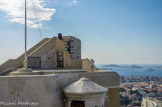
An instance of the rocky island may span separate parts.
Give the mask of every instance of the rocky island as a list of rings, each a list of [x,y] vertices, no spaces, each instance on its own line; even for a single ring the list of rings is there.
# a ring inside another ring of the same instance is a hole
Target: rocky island
[[[153,71],[155,70],[151,68],[147,68],[146,71]]]
[[[101,67],[116,67],[129,68],[135,69],[142,68],[141,66],[133,65],[128,65],[130,66],[124,65],[120,65],[114,64],[110,64],[108,65],[104,65]]]
[[[162,69],[162,66],[158,66],[154,68],[161,69]]]

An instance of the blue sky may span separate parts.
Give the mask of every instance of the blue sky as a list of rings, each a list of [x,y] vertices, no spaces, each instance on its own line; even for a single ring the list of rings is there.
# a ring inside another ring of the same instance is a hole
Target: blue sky
[[[42,17],[39,18],[41,30],[44,38],[56,36],[60,32],[64,35],[72,35],[77,37],[82,40],[82,58],[92,58],[96,60],[96,64],[162,64],[162,1],[160,0],[96,0],[35,0],[38,11],[38,16]],[[24,16],[17,16],[22,14],[24,8],[17,8],[13,2],[13,4],[8,0],[8,2],[5,0],[0,0],[0,5],[4,5],[3,2],[6,2],[5,7],[1,6],[0,11],[0,63],[2,63],[7,60],[11,58],[15,58],[22,54],[24,50],[24,25],[21,19]],[[34,16],[31,15],[29,20],[30,24],[28,26],[28,48],[32,47],[33,45],[37,43],[42,39],[39,34],[35,21]],[[31,10],[31,0],[28,0],[29,8],[29,13],[34,15]],[[19,7],[22,7],[23,4],[21,0]],[[8,10],[7,6],[14,7]],[[44,8],[40,8],[41,5]]]

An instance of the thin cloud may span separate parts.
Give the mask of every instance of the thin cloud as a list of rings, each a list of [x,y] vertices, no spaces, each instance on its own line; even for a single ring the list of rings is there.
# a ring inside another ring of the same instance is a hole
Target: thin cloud
[[[70,6],[78,4],[78,0],[49,0],[55,4],[53,5],[62,6]]]
[[[37,28],[38,26],[42,27],[42,22],[45,21],[49,21],[51,20],[51,16],[57,11],[53,8],[54,9],[46,8],[45,7],[46,5],[44,0],[27,0],[27,18],[28,26],[33,28]],[[19,23],[24,24],[24,8],[25,4],[24,1],[26,0],[0,0],[0,11],[3,11],[7,13],[5,14],[9,17],[8,19],[9,21],[15,23]],[[35,11],[35,15],[34,13]],[[39,25],[38,23],[39,21]]]
[[[68,4],[70,5],[74,5],[78,3],[78,1],[77,0],[73,0]]]

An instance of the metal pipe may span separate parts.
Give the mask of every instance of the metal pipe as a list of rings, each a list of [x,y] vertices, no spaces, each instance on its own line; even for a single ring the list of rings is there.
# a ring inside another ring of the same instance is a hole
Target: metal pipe
[[[25,1],[25,56],[24,67],[28,68],[27,67],[27,5],[26,0]]]

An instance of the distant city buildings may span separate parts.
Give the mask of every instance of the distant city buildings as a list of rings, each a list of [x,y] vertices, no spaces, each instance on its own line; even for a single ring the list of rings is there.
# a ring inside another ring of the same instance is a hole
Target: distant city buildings
[[[148,98],[158,98],[158,99],[162,97],[162,77],[143,76],[121,76],[120,93],[120,98],[121,106],[124,107],[142,107],[141,103],[144,103],[145,105],[146,101],[149,101]],[[143,106],[144,107],[162,107],[160,106]],[[155,105],[155,103],[152,104]]]
[[[162,97],[156,97],[158,98],[154,97],[145,97],[147,98],[143,98],[141,107],[162,107]]]

